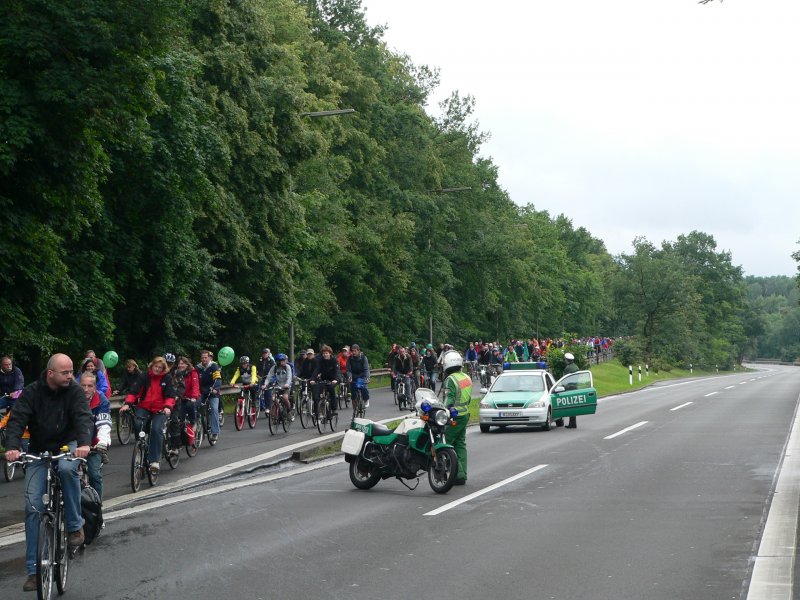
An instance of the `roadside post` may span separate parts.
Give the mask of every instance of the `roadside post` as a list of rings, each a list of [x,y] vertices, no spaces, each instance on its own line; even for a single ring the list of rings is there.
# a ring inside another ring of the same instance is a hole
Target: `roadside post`
[[[646,378],[650,379],[649,378],[649,364],[647,364],[645,365],[646,373]]]
[[[642,368],[640,364],[638,366],[638,381],[641,382],[642,380]]]
[[[690,370],[690,374],[693,373],[693,366],[691,362],[689,365]]]
[[[632,375],[633,377],[633,370],[632,365],[629,365],[629,385],[633,386],[632,385],[633,381]]]

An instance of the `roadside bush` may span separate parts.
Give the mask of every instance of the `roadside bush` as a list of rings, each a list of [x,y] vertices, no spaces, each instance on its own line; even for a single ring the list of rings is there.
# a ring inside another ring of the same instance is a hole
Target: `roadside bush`
[[[630,365],[637,364],[642,361],[643,352],[642,349],[636,341],[632,339],[623,339],[615,342],[614,347],[614,354],[617,359],[623,366],[627,367]]]

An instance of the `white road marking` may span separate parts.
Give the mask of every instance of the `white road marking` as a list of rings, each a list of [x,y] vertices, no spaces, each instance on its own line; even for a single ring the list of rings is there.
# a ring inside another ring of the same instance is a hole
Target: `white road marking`
[[[728,386],[723,389],[729,390],[727,389],[732,389],[736,386],[732,385],[730,386]]]
[[[670,409],[670,411],[675,411],[687,406],[688,406],[694,403],[690,401]]]
[[[642,421],[608,436],[603,439],[609,440],[607,439],[612,439],[630,431],[646,424],[649,421]]]
[[[714,395],[720,392],[717,391],[715,391],[705,395],[705,397],[713,396]]]
[[[782,463],[779,468],[777,482],[754,565],[747,596],[747,600],[791,600],[793,596],[795,553],[797,538],[798,504],[800,500],[800,418],[796,413]]]
[[[739,385],[743,385],[747,383],[747,381],[743,381],[739,383]]]
[[[528,475],[532,473],[540,470],[548,466],[547,464],[541,464],[482,489],[461,498],[457,500],[444,505],[437,509],[427,512],[422,516],[435,516],[453,508],[483,495]]]

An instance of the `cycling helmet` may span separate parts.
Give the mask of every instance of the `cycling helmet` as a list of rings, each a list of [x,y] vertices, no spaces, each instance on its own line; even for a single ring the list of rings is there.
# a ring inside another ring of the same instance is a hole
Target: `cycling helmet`
[[[444,371],[447,372],[453,369],[461,369],[463,366],[463,359],[457,351],[453,350],[449,350],[444,353],[442,363]]]
[[[172,364],[176,362],[176,358],[174,354],[172,353],[165,353],[164,357],[165,361],[169,364]]]
[[[288,360],[288,356],[287,355],[283,353],[280,353],[275,356],[275,357],[277,361],[286,360]]]
[[[249,356],[244,355],[240,357],[240,364],[248,364],[250,361]]]

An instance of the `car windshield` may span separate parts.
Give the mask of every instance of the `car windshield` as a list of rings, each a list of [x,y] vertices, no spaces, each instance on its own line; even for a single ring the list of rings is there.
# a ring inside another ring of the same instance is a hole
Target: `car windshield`
[[[544,386],[542,377],[533,375],[511,375],[498,378],[492,388],[491,392],[539,392],[544,391]]]

